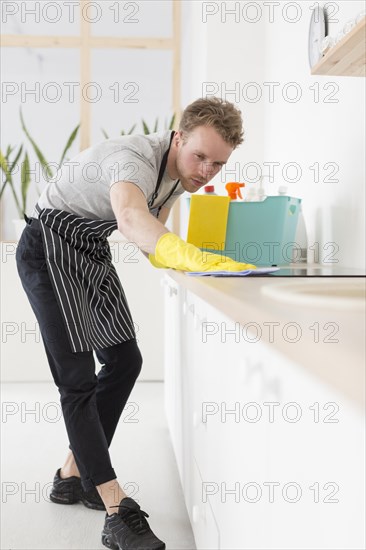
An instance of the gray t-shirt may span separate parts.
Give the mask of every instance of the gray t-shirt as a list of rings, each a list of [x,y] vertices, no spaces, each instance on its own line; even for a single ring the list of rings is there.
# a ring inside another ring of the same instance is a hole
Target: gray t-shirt
[[[131,182],[140,188],[148,203],[156,187],[159,171],[163,156],[169,146],[171,129],[160,133],[154,133],[147,135],[129,135],[103,141],[83,151],[68,161],[64,162],[53,179],[47,185],[37,202],[41,208],[53,208],[65,211],[91,219],[115,220],[115,215],[112,209],[110,198],[110,187],[115,183],[121,181]],[[150,212],[156,216],[157,207],[161,205],[174,187],[176,180],[172,180],[165,169],[158,195]],[[180,182],[175,191],[163,206],[170,208],[176,200],[184,191]],[[34,209],[31,217],[38,218],[38,212]]]

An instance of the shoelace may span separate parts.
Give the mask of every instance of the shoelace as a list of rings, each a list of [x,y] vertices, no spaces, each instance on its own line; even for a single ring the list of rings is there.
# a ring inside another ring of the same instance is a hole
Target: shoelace
[[[111,506],[111,508],[119,508],[117,509],[123,508],[127,511],[123,515],[121,514],[122,518],[129,527],[137,534],[143,534],[149,531],[149,527],[145,517],[149,517],[149,514],[139,508],[137,509],[132,509],[124,504],[120,504],[116,506]]]

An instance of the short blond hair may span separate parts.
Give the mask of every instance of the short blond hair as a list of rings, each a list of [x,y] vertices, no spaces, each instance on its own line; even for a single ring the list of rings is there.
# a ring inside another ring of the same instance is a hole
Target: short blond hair
[[[213,97],[209,98],[201,98],[196,100],[184,109],[180,123],[179,128],[183,133],[188,134],[199,126],[206,126],[213,127],[223,139],[227,143],[231,145],[235,150],[244,140],[243,123],[241,113],[233,104],[218,97]]]

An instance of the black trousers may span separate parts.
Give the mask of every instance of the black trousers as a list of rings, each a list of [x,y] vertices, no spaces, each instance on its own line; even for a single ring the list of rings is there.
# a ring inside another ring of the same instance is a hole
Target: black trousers
[[[94,351],[102,367],[96,376],[93,352],[72,352],[58,304],[56,300],[47,269],[39,221],[34,218],[26,218],[27,223],[17,247],[16,258],[18,273],[31,306],[38,321],[42,338],[52,375],[60,394],[60,400],[70,448],[73,452],[81,477],[82,485],[85,491],[117,477],[111,463],[109,448],[120,417],[133,387],[142,367],[142,358],[135,339]]]

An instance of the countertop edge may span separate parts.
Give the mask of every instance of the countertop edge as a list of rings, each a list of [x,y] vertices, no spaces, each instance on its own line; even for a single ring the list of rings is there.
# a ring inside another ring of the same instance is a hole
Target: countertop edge
[[[359,349],[355,349],[354,343],[347,333],[343,337],[340,346],[330,345],[326,342],[314,342],[311,338],[309,333],[305,331],[300,345],[287,342],[281,338],[276,338],[270,342],[269,331],[262,334],[264,343],[268,346],[273,346],[278,351],[319,378],[325,383],[330,385],[350,400],[352,404],[364,409],[365,403],[365,346],[359,341]],[[286,308],[274,307],[271,301],[272,308],[254,307],[249,303],[245,303],[233,294],[220,288],[219,283],[214,286],[209,284],[214,278],[206,279],[187,276],[181,272],[169,269],[163,271],[174,281],[206,302],[229,318],[243,326],[249,321],[255,323],[271,322],[287,323],[291,321],[285,313]],[[312,310],[310,309],[297,316],[297,320],[312,324]],[[344,326],[348,328],[350,316],[341,311],[338,315],[344,322]],[[357,311],[354,315],[355,323],[362,323],[362,313]],[[325,310],[317,312],[320,317],[327,318],[328,312]],[[274,280],[266,278],[261,278],[261,282],[265,284]],[[251,281],[255,280],[257,285],[259,279],[251,277]]]

